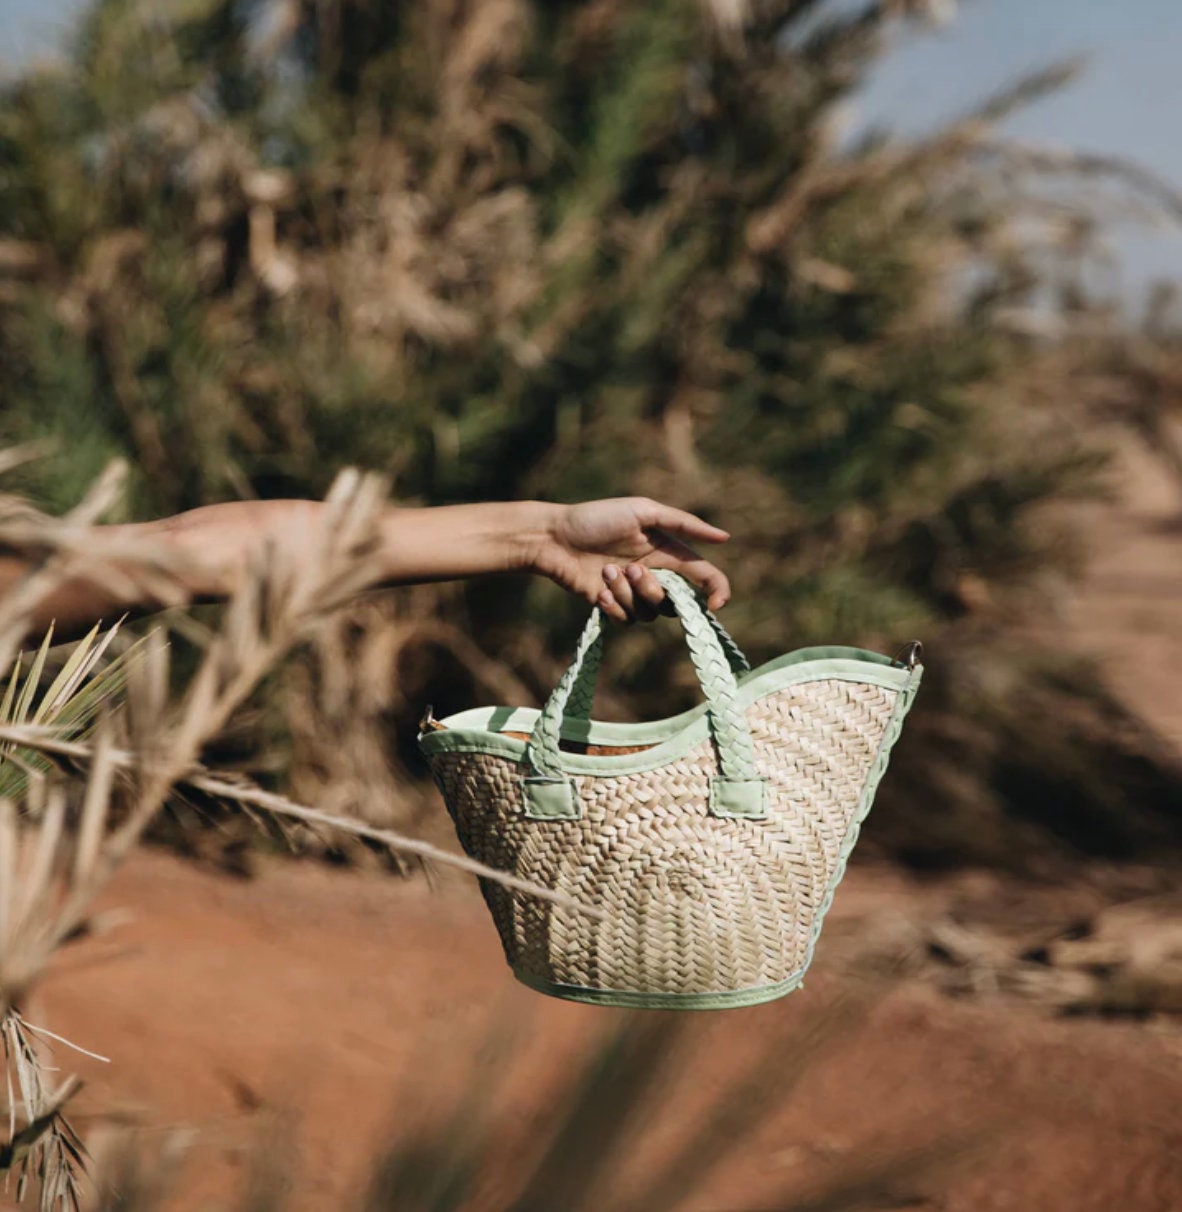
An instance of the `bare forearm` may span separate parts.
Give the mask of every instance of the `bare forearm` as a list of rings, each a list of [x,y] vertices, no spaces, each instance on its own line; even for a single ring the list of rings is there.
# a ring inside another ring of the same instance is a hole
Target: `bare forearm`
[[[509,502],[411,509],[388,506],[379,519],[380,546],[376,584],[402,584],[454,579],[484,574],[528,569],[558,507],[539,502]],[[212,505],[156,522],[121,528],[166,541],[192,570],[187,587],[196,598],[220,598],[234,592],[253,556],[266,542],[277,542],[297,552],[320,522],[323,506],[319,501],[281,500]]]
[[[528,568],[557,507],[538,502],[511,502],[416,509],[389,507],[380,518],[380,544],[375,585],[438,581]],[[191,601],[221,600],[231,595],[243,579],[254,555],[266,544],[274,541],[297,552],[320,522],[323,505],[319,501],[285,500],[228,503],[200,508],[157,521],[96,528],[99,535],[119,539],[140,539],[175,559],[180,591]],[[128,561],[120,563],[122,589],[79,576],[58,586],[43,598],[29,624],[30,632],[44,631],[52,621],[63,638],[86,629],[98,619],[155,610],[164,604]],[[29,568],[17,557],[0,558],[0,594],[15,584]]]
[[[537,570],[538,554],[548,540],[563,507],[537,501],[448,506],[424,509],[390,509],[382,519],[383,582],[391,584],[447,580],[492,573]]]

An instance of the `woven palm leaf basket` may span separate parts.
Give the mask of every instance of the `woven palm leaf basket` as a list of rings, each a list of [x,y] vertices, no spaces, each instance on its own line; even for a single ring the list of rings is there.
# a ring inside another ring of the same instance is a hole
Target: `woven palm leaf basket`
[[[602,911],[598,920],[579,910],[485,880],[481,885],[513,971],[522,982],[546,994],[579,1001],[627,1007],[707,1009],[750,1005],[780,997],[801,985],[828,908],[920,681],[919,644],[902,661],[845,646],[799,649],[752,670],[734,642],[684,579],[658,571],[681,624],[706,702],[678,716],[644,724],[606,724],[589,719],[602,643],[602,615],[593,611],[571,664],[542,710],[506,707],[474,709],[435,722],[429,713],[418,738],[466,850],[473,858]]]

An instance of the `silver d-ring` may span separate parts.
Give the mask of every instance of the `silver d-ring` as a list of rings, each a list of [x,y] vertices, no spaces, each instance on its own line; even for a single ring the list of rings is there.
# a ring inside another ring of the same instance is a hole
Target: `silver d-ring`
[[[913,670],[921,662],[923,654],[923,643],[917,640],[904,646],[896,657],[895,662],[904,666],[909,670]]]

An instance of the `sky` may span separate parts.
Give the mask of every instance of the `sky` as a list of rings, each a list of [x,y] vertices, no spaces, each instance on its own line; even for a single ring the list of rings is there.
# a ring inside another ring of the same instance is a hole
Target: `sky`
[[[1045,65],[1084,54],[1089,61],[1077,82],[1017,115],[1004,128],[1012,135],[1038,144],[1125,157],[1137,161],[1182,190],[1182,0],[961,0],[955,21],[941,29],[905,37],[877,71],[866,92],[857,100],[855,121],[887,126],[902,133],[922,133],[966,110],[999,87]],[[1182,226],[1120,231],[1114,241],[1124,263],[1124,282],[1131,295],[1140,294],[1148,282],[1161,277],[1182,278]]]
[[[1091,58],[1082,78],[1058,95],[1039,102],[1007,124],[1011,134],[1043,144],[1133,158],[1182,188],[1182,0],[956,0],[943,1],[958,10],[955,20],[940,29],[904,35],[856,102],[854,120],[916,134],[944,122],[1020,74],[1083,53]],[[84,0],[0,0],[0,62],[12,66],[51,50]],[[1182,277],[1182,227],[1120,232],[1114,237],[1125,266],[1125,286],[1134,296],[1154,277]]]

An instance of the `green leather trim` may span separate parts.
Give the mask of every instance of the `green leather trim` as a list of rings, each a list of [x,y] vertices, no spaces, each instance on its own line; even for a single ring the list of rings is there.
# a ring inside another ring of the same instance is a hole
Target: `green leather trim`
[[[533,990],[560,999],[607,1007],[662,1010],[714,1010],[752,1006],[778,999],[802,986],[804,971],[776,984],[724,991],[696,993],[651,993],[623,990],[604,990],[547,981],[513,969],[516,979]]]
[[[570,779],[539,776],[522,778],[521,782],[524,814],[527,818],[541,820],[563,820],[578,819],[581,814],[575,781]]]
[[[573,820],[581,818],[582,812],[577,782],[573,779],[544,776],[529,776],[521,778],[522,806],[525,818],[537,820]],[[760,820],[767,818],[766,785],[764,779],[736,780],[719,776],[710,779],[709,810],[715,817]]]
[[[560,735],[570,741],[623,746],[645,744],[653,746],[637,754],[591,755],[561,753],[561,769],[567,775],[620,775],[653,769],[686,754],[710,736],[704,703],[666,720],[627,724],[617,724],[575,719],[565,720]],[[908,685],[909,670],[878,654],[851,648],[808,648],[781,657],[741,677],[736,702],[743,708],[767,695],[793,685],[833,679],[876,685],[900,691]],[[488,753],[523,762],[527,743],[502,734],[507,731],[532,733],[539,714],[534,708],[486,707],[461,712],[440,721],[445,728],[419,734],[420,750],[428,757],[438,753],[461,752]]]
[[[710,781],[709,810],[713,816],[724,818],[765,819],[767,815],[766,788],[764,780],[759,778],[739,780],[716,776]]]
[[[850,856],[859,838],[861,827],[873,804],[879,784],[887,768],[891,751],[901,733],[905,718],[915,699],[923,675],[923,665],[917,665],[907,672],[907,681],[896,700],[863,789],[849,829],[843,841],[837,865],[813,921],[805,961],[801,971],[801,976],[809,967],[827,914],[832,904],[837,888],[844,876]]]

